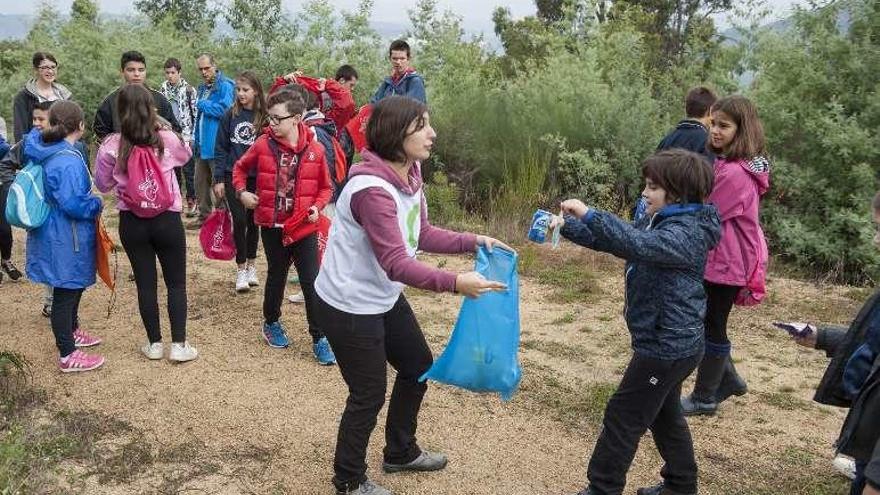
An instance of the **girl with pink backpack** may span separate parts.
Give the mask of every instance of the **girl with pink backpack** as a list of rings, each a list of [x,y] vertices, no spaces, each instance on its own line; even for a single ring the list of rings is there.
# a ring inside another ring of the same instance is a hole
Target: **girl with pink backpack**
[[[178,183],[175,179],[174,169],[183,166],[193,154],[183,140],[170,130],[161,128],[157,118],[152,95],[142,85],[126,85],[118,93],[116,107],[119,115],[120,133],[106,137],[97,153],[95,185],[104,193],[116,188],[120,214],[119,235],[135,276],[140,314],[149,339],[140,350],[150,360],[162,359],[164,355],[158,308],[156,258],[161,265],[168,296],[168,308],[172,339],[168,359],[175,362],[195,360],[199,352],[186,341],[187,300],[186,295],[186,242],[181,216],[182,202]]]
[[[704,278],[707,301],[705,324],[706,340],[704,357],[698,368],[693,393],[680,399],[685,416],[714,415],[720,403],[733,395],[741,396],[747,393],[747,383],[739,376],[730,356],[732,346],[727,334],[727,320],[733,305],[750,306],[759,304],[766,295],[765,281],[768,259],[768,250],[759,215],[761,197],[768,191],[770,183],[770,166],[765,154],[765,139],[762,125],[755,105],[745,97],[736,95],[718,100],[710,110],[711,124],[707,148],[715,154],[713,189],[707,201],[717,207],[721,220],[722,235],[719,244],[709,252]]]

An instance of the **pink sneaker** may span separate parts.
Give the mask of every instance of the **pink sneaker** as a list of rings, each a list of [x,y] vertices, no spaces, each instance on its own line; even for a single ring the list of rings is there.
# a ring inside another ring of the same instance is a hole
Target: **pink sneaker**
[[[78,349],[66,357],[59,359],[59,368],[61,372],[77,372],[93,370],[103,365],[105,360],[104,357],[98,354],[88,354]]]
[[[78,327],[73,333],[75,347],[80,348],[89,347],[97,345],[103,341],[99,338],[89,334],[85,331]]]

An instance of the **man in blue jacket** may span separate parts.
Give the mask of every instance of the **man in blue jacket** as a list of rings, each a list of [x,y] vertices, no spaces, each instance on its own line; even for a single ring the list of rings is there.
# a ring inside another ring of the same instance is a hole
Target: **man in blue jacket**
[[[204,81],[198,88],[197,105],[198,112],[194,128],[193,137],[196,149],[195,180],[196,195],[199,205],[199,214],[197,219],[187,227],[191,229],[199,229],[213,208],[212,191],[212,182],[213,168],[211,163],[214,158],[215,143],[220,121],[226,111],[232,106],[234,97],[234,82],[228,78],[217,68],[215,60],[211,55],[203,54],[197,60],[198,69]]]
[[[410,65],[411,48],[404,40],[396,40],[391,43],[389,50],[389,59],[392,65],[392,74],[383,81],[369,102],[374,104],[386,97],[394,95],[406,96],[427,104],[427,100],[424,82],[421,76]]]

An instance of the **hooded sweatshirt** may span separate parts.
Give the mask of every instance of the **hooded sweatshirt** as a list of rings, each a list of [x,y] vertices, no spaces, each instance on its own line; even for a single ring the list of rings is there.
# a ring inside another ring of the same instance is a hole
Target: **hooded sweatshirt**
[[[94,284],[96,277],[96,218],[101,214],[102,200],[91,193],[91,181],[82,155],[66,140],[50,143],[44,142],[39,131],[35,129],[26,135],[24,142],[24,159],[43,164],[45,197],[51,208],[46,221],[39,227],[28,231],[26,273],[31,281],[65,289],[82,289]]]
[[[456,273],[433,268],[416,260],[416,250],[438,253],[452,253],[473,252],[476,247],[476,236],[468,233],[458,233],[438,228],[429,224],[419,163],[411,167],[405,182],[388,163],[370,151],[363,151],[363,162],[351,167],[349,181],[339,198],[321,270],[316,281],[316,291],[323,300],[339,310],[354,314],[380,314],[390,310],[406,285],[426,290],[451,292],[455,290]],[[400,212],[399,205],[409,209]]]
[[[37,103],[48,100],[40,94],[37,88],[36,79],[30,79],[25,85],[23,89],[15,96],[13,104],[13,142],[18,142],[32,129],[33,109]],[[72,94],[67,88],[59,83],[53,82],[51,86],[55,97],[50,100],[67,100],[71,98]]]
[[[704,352],[704,319],[706,311],[706,295],[702,280],[708,252],[719,242],[720,222],[715,206],[699,204],[668,205],[650,217],[646,216],[630,225],[611,213],[592,209],[582,218],[567,217],[561,234],[572,242],[625,259],[626,302],[624,312],[634,352],[650,358],[666,360],[684,359]]]
[[[721,220],[722,235],[720,243],[710,252],[706,268],[705,280],[717,284],[744,287],[737,299],[737,304],[756,304],[765,296],[765,279],[768,260],[768,249],[759,218],[760,198],[770,189],[769,161],[764,156],[750,160],[717,157],[714,164],[714,181],[713,190],[707,201],[717,207]]]
[[[384,79],[371,99],[370,103],[374,104],[389,96],[398,95],[413,98],[423,103],[427,104],[427,99],[424,82],[421,76],[414,69],[410,68],[400,77],[389,76]]]
[[[254,110],[242,109],[237,114],[233,114],[234,108],[230,108],[221,119],[218,128],[215,143],[213,166],[213,175],[215,183],[224,182],[227,177],[231,177],[235,162],[244,155],[247,150],[253,145],[259,130],[254,125]],[[249,174],[251,178],[257,176],[254,168]]]

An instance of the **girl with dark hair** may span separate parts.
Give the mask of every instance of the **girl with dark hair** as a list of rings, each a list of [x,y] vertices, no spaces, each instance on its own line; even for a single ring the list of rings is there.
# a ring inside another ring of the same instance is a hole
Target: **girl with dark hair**
[[[186,295],[186,240],[180,215],[182,206],[179,184],[175,178],[174,169],[182,166],[190,159],[192,152],[179,136],[159,125],[151,92],[141,85],[124,85],[119,91],[116,103],[121,133],[108,135],[99,148],[96,163],[96,186],[104,193],[115,188],[118,196],[117,207],[120,212],[119,235],[135,276],[140,314],[146,330],[148,340],[140,350],[150,360],[161,360],[164,355],[158,308],[156,259],[161,264],[168,300],[167,304],[172,338],[168,359],[175,362],[195,360],[199,352],[186,341],[187,304]],[[173,201],[167,209],[148,219],[134,214],[135,208],[125,200],[128,187],[145,187],[147,180],[138,185],[130,182],[131,167],[145,167],[143,156],[150,156],[158,162],[162,177],[148,177],[152,187],[166,187]]]
[[[50,52],[35,52],[32,58],[32,65],[34,72],[34,77],[27,81],[24,86],[15,97],[13,103],[13,142],[17,142],[31,130],[33,109],[37,103],[47,101],[68,100],[72,98],[72,94],[67,88],[56,81],[59,66],[57,60]]]
[[[768,249],[759,218],[760,198],[769,189],[770,173],[769,161],[765,157],[765,142],[763,129],[755,105],[745,97],[736,95],[721,99],[712,106],[709,150],[717,155],[714,164],[714,187],[707,201],[717,206],[722,222],[722,236],[719,245],[710,251],[705,273],[705,285],[708,300],[705,319],[706,351],[698,369],[693,392],[680,400],[686,415],[714,415],[721,402],[733,395],[744,395],[747,391],[747,384],[738,374],[730,357],[732,347],[727,332],[727,320],[734,304],[747,306],[759,304],[765,295],[765,277],[768,260]]]
[[[367,128],[368,149],[363,153],[363,161],[351,168],[350,179],[340,195],[322,266],[316,282],[318,317],[335,352],[349,394],[339,428],[335,455],[333,483],[338,494],[388,495],[389,491],[367,479],[366,448],[386,396],[388,362],[398,371],[388,407],[383,469],[387,472],[441,470],[447,465],[445,454],[421,450],[415,439],[417,417],[428,384],[417,381],[434,360],[415,316],[402,292],[406,285],[438,292],[456,292],[474,298],[488,291],[504,289],[503,284],[486,280],[475,272],[459,273],[433,268],[416,260],[416,250],[439,253],[473,252],[478,245],[511,249],[493,238],[443,230],[428,223],[420,163],[429,157],[436,134],[431,126],[425,104],[411,98],[392,96],[377,103]]]
[[[96,354],[87,354],[76,348],[87,341],[89,345],[96,345],[100,340],[87,335],[79,328],[78,309],[83,291],[96,282],[96,220],[102,209],[101,199],[91,193],[91,180],[83,157],[74,144],[82,137],[84,126],[82,109],[75,102],[63,101],[53,104],[49,111],[49,126],[42,130],[34,129],[24,139],[24,155],[26,159],[43,164],[45,197],[51,208],[48,218],[40,227],[28,231],[26,272],[29,279],[52,287],[54,299],[51,316],[51,325],[60,354],[59,367],[62,372],[88,371],[101,366],[105,358]]]
[[[215,143],[215,158],[213,162],[214,185],[213,190],[217,200],[225,199],[233,218],[233,235],[236,247],[236,262],[237,266],[235,290],[240,293],[249,291],[250,287],[259,285],[256,269],[256,259],[259,240],[259,231],[254,221],[254,210],[245,208],[235,194],[235,189],[232,183],[233,165],[253,144],[257,136],[261,134],[266,112],[265,98],[261,82],[253,72],[245,71],[236,78],[236,98],[232,108],[221,118]],[[252,169],[247,177],[245,190],[252,193],[256,191],[256,170]]]

